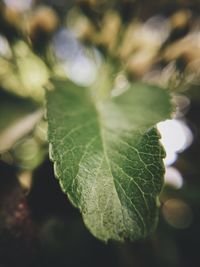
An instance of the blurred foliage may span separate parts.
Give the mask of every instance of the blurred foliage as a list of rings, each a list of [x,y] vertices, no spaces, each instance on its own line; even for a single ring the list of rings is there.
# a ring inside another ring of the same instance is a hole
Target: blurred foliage
[[[135,0],[81,0],[77,1],[51,0],[20,1],[12,0],[0,1],[0,174],[0,266],[75,266],[167,266],[198,266],[200,259],[199,255],[200,239],[199,225],[200,221],[199,177],[200,147],[200,125],[199,121],[200,107],[200,95],[199,91],[200,77],[200,2],[196,0],[163,0],[159,1]],[[48,154],[48,146],[46,140],[46,123],[43,117],[44,87],[52,88],[48,80],[50,76],[68,77],[76,82],[90,85],[96,80],[103,79],[103,69],[112,67],[111,75],[116,78],[113,86],[117,93],[127,82],[137,79],[170,88],[173,93],[179,92],[189,97],[191,102],[189,111],[185,112],[183,119],[188,122],[194,135],[194,143],[182,153],[174,164],[184,178],[184,185],[179,189],[165,186],[161,198],[161,209],[159,229],[151,239],[130,244],[110,243],[106,245],[92,238],[84,228],[79,214],[69,204],[66,198],[62,193],[54,177],[51,163],[47,160]]]

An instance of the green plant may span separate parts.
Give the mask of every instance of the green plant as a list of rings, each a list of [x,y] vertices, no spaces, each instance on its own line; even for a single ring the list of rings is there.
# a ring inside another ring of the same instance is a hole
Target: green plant
[[[155,124],[170,118],[174,109],[171,101],[172,92],[187,84],[185,78],[175,66],[165,80],[160,78],[152,83],[142,81],[143,75],[162,57],[167,61],[167,55],[161,53],[167,39],[152,38],[149,44],[145,42],[149,33],[145,33],[146,29],[141,22],[126,18],[118,12],[119,3],[115,5],[113,0],[109,8],[105,3],[92,7],[85,3],[70,10],[66,17],[60,20],[54,11],[44,7],[36,9],[27,15],[29,23],[28,33],[23,27],[23,23],[17,23],[13,25],[12,16],[6,18],[6,10],[2,19],[11,31],[15,33],[13,37],[2,38],[7,45],[8,50],[1,58],[0,80],[2,89],[2,97],[1,114],[5,113],[7,106],[3,104],[5,100],[10,103],[12,107],[7,114],[6,120],[1,120],[0,129],[4,132],[1,136],[0,149],[2,153],[2,160],[9,162],[10,157],[15,160],[22,170],[32,171],[39,166],[47,155],[49,143],[50,157],[54,163],[55,175],[59,180],[62,189],[67,195],[72,204],[81,211],[85,224],[94,236],[104,241],[112,240],[123,241],[128,239],[133,240],[145,238],[155,230],[158,220],[159,198],[163,185],[164,166],[163,161],[165,154],[164,149],[159,141],[160,136]],[[68,54],[81,52],[85,57],[93,62],[96,74],[87,86],[70,76],[70,72],[66,74],[63,67],[67,60],[70,61],[68,68],[74,59]],[[75,51],[68,51],[67,58],[63,59],[65,51],[61,50],[61,54],[54,52],[55,31],[59,34],[67,34],[67,38],[73,38],[73,45],[79,48]],[[23,127],[25,121],[20,119],[27,116],[29,129]],[[16,120],[22,127],[9,126]],[[48,142],[46,138],[46,121],[48,125]],[[32,160],[28,160],[31,153],[37,156]],[[138,32],[142,32],[144,36],[136,38]],[[46,19],[45,24],[41,16],[41,12]],[[44,121],[43,114],[45,109],[47,113]],[[20,22],[27,19],[22,15]],[[17,135],[7,138],[16,131]],[[30,120],[30,112],[35,114]],[[67,31],[65,25],[65,18],[67,22]],[[133,31],[134,39],[130,36]],[[63,28],[59,29],[59,22]],[[77,38],[70,35],[76,34]],[[157,85],[163,82],[163,86]]]
[[[79,87],[68,81],[53,80],[54,90],[47,92],[47,102],[48,136],[50,144],[50,156],[54,163],[54,169],[63,190],[68,196],[73,205],[79,208],[82,214],[86,225],[96,237],[106,241],[109,239],[122,240],[129,238],[133,240],[145,237],[154,231],[157,220],[159,202],[158,198],[162,188],[164,169],[162,160],[165,154],[159,142],[159,134],[154,126],[157,122],[169,118],[172,110],[168,92],[156,87],[140,84],[130,84],[125,92],[118,96],[113,97],[109,95],[103,99],[96,99],[93,88],[88,89]]]

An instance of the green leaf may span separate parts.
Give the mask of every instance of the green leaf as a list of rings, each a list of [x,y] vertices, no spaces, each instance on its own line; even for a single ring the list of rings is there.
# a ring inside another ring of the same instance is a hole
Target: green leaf
[[[163,181],[164,168],[162,160],[165,154],[163,149],[159,142],[159,134],[153,126],[160,121],[169,118],[171,113],[170,97],[167,91],[154,87],[141,84],[134,84],[122,95],[99,102],[95,101],[87,89],[78,87],[70,82],[55,80],[53,83],[56,90],[47,92],[47,114],[49,127],[48,134],[50,145],[50,155],[55,165],[55,174],[59,178],[62,189],[68,196],[73,205],[80,209],[85,223],[94,236],[105,241],[109,239],[120,240],[129,239],[134,240],[145,237],[154,231],[157,223],[158,205],[158,197],[162,187]]]
[[[17,120],[18,120],[27,115],[28,114],[33,113],[38,107],[38,106],[28,99],[24,99],[17,97],[2,90],[0,90],[0,115],[1,113],[0,120],[0,132]]]
[[[0,154],[12,148],[14,144],[15,144],[26,135],[31,132],[36,124],[41,118],[43,113],[39,106],[35,103],[29,99],[24,99],[8,93],[0,89]]]

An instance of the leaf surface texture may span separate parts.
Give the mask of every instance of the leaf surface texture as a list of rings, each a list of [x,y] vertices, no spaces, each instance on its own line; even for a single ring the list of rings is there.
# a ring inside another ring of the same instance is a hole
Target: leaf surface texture
[[[47,100],[48,136],[50,144],[50,155],[55,165],[55,173],[59,180],[63,190],[68,196],[73,205],[79,208],[82,214],[84,222],[93,235],[102,240],[106,241],[110,239],[122,241],[126,239],[136,240],[147,236],[154,231],[157,223],[158,203],[158,197],[162,187],[164,170],[163,159],[165,153],[159,142],[159,134],[154,126],[157,123],[170,117],[171,111],[170,97],[168,92],[159,88],[142,84],[133,84],[121,95],[101,101],[95,101],[88,89],[79,87],[68,81],[53,80],[55,90],[47,92]]]

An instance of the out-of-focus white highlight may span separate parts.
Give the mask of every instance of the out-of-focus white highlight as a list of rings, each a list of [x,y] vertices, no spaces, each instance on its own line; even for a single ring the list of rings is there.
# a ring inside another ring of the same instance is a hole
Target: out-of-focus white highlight
[[[88,50],[87,53],[85,49],[78,41],[75,35],[72,31],[68,29],[62,28],[55,34],[52,43],[55,54],[66,74],[71,80],[80,85],[85,86],[89,86],[95,81],[97,74],[97,70],[101,63],[101,59],[100,55],[97,50],[93,49],[90,52],[90,56]]]
[[[64,69],[69,78],[76,83],[83,86],[88,86],[92,84],[95,80],[97,72],[97,69],[95,63],[90,59],[82,55],[73,59],[73,61],[63,64]]]
[[[169,185],[177,189],[180,189],[183,185],[183,178],[181,174],[176,168],[172,167],[168,167],[166,168],[165,177],[165,184]]]
[[[147,20],[144,24],[142,33],[147,37],[150,42],[154,42],[160,44],[161,44],[166,40],[169,35],[170,31],[170,25],[169,20],[162,16],[158,15],[159,16],[154,16]]]
[[[33,2],[33,0],[4,0],[4,3],[10,8],[18,11],[21,12],[28,10],[31,6]]]
[[[158,123],[157,126],[161,134],[161,142],[163,145],[166,151],[166,157],[164,160],[166,166],[168,166],[172,164],[176,161],[177,157],[177,154],[183,151],[188,147],[190,146],[193,140],[193,136],[191,131],[184,121],[176,119],[171,119],[173,120],[167,120],[163,122]]]

